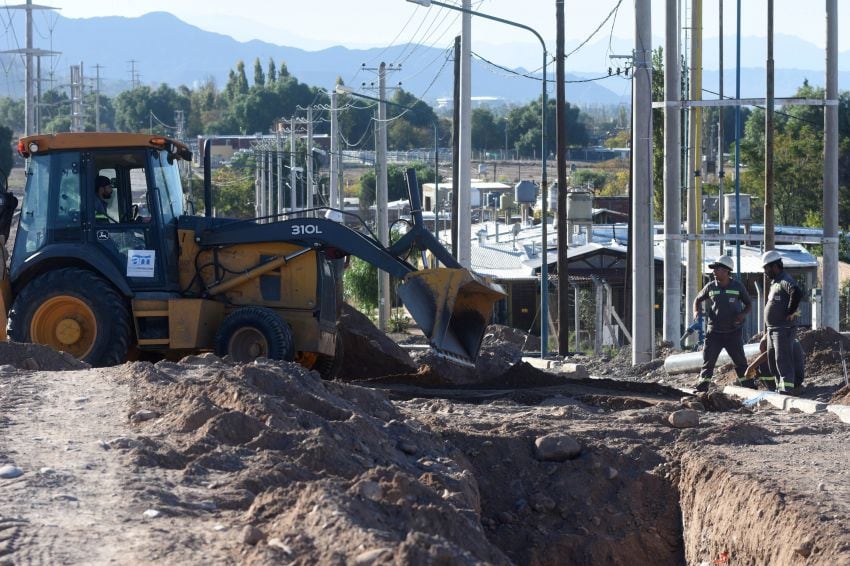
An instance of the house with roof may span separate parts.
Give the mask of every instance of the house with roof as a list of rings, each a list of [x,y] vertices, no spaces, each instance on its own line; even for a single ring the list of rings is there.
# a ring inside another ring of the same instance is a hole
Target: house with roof
[[[497,221],[472,225],[471,265],[474,271],[490,277],[505,287],[508,297],[496,306],[495,321],[537,334],[540,328],[540,274],[542,262],[546,260],[550,283],[550,317],[557,313],[557,294],[555,285],[558,280],[557,249],[557,229],[552,223],[548,226],[546,253],[542,244],[542,228],[540,224],[508,225]],[[579,288],[595,290],[600,286],[604,287],[602,311],[609,307],[613,312],[605,315],[605,325],[617,318],[629,325],[631,306],[628,299],[629,274],[628,227],[624,224],[594,225],[582,233],[574,234],[567,250],[569,279],[573,292]],[[755,303],[753,314],[748,318],[745,333],[752,335],[761,330],[761,304],[764,291],[760,258],[762,251],[757,242],[748,242],[738,245],[733,242],[726,244],[723,251],[737,261],[738,248],[741,254],[740,273]],[[801,326],[811,326],[812,308],[808,298],[811,290],[817,286],[817,259],[800,243],[777,245],[787,271],[800,282],[805,297],[798,322]],[[656,329],[662,327],[664,245],[663,226],[655,227],[654,258],[654,277],[656,292]],[[712,276],[708,266],[721,252],[719,242],[703,242],[701,259],[705,283]],[[813,233],[800,234],[778,227],[777,241],[801,239],[815,241],[818,235]],[[682,277],[686,272],[686,242],[682,242]],[[443,242],[449,241],[449,233],[442,233]],[[751,238],[758,237],[755,227]]]

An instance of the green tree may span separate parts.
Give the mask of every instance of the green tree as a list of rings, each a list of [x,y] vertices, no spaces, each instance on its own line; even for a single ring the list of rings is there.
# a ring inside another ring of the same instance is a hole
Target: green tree
[[[434,181],[434,170],[431,165],[422,163],[404,165],[390,164],[387,169],[388,201],[395,201],[409,198],[408,190],[405,178],[405,171],[412,167],[416,172],[417,179],[420,185]],[[374,204],[376,200],[376,177],[374,171],[369,171],[360,177],[360,202],[362,207],[368,207]]]
[[[228,81],[225,87],[225,96],[228,101],[234,101],[247,94],[249,90],[248,82],[245,72],[245,67],[244,62],[240,60],[237,64],[236,70],[230,70],[228,77]]]
[[[471,143],[473,149],[481,151],[498,147],[501,147],[504,137],[501,130],[497,127],[497,118],[489,108],[477,108],[473,110],[471,117]]]
[[[656,220],[664,219],[664,122],[663,109],[652,109],[653,168],[652,176],[653,184],[653,215]],[[651,81],[652,101],[665,101],[663,55],[663,48],[659,47],[652,52],[652,76]]]
[[[524,106],[513,108],[506,114],[507,128],[507,137],[513,141],[513,147],[519,152],[521,157],[541,157],[541,106],[542,98],[538,99]],[[566,140],[569,146],[585,146],[589,140],[589,134],[578,109],[565,102]],[[547,98],[546,131],[547,152],[551,158],[554,154],[556,147],[556,101]],[[498,146],[501,147],[501,133]]]
[[[186,114],[190,113],[190,99],[182,95],[166,84],[162,84],[154,92],[149,86],[142,86],[132,90],[122,92],[115,98],[115,127],[120,131],[136,132],[145,131],[173,136],[175,126],[173,123],[176,110],[183,110]]]
[[[0,171],[4,176],[8,176],[14,162],[12,146],[13,146],[13,132],[11,128],[1,125],[0,126]]]
[[[15,99],[3,96],[0,100],[0,123],[12,129],[13,133],[21,134],[24,130],[24,103],[23,99]]]
[[[265,87],[266,83],[265,75],[259,58],[256,58],[254,64],[254,76],[253,78],[255,87]]]
[[[362,310],[376,310],[378,305],[378,279],[377,268],[367,262],[356,257],[352,257],[343,277],[344,294],[347,301],[356,305]]]
[[[237,169],[229,167],[215,169],[212,180],[214,189],[213,194],[213,203],[217,216],[232,218],[253,218],[255,214],[255,190],[253,173],[243,169]]]
[[[589,186],[595,190],[600,190],[606,185],[607,177],[604,172],[588,169],[579,169],[570,176],[571,185],[578,187],[585,187]]]
[[[273,59],[269,56],[268,65],[268,72],[267,70],[268,84],[273,86],[277,79],[277,72],[275,64]]]

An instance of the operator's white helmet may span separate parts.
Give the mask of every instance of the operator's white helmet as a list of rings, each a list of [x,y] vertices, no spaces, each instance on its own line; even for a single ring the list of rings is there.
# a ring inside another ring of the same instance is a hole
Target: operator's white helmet
[[[769,250],[763,254],[761,259],[762,261],[762,266],[764,267],[773,262],[782,260],[781,254],[775,250]]]
[[[734,263],[731,257],[725,255],[721,255],[712,263],[707,266],[711,269],[718,267],[724,267],[730,271],[734,271]]]

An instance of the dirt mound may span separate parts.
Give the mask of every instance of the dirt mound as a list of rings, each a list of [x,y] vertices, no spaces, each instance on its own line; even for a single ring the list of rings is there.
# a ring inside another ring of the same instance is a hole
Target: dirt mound
[[[845,354],[850,354],[850,340],[831,328],[802,331],[798,334],[798,338],[806,354],[806,366],[807,374],[818,374],[830,372],[842,373],[841,358],[842,348]]]
[[[850,386],[844,386],[835,393],[829,401],[829,403],[834,404],[850,405]]]
[[[367,379],[396,374],[405,374],[416,370],[416,365],[406,351],[376,327],[366,316],[347,304],[343,304],[342,311],[337,325],[343,345],[344,368],[337,377],[342,380]]]
[[[84,369],[89,369],[90,365],[77,359],[68,353],[57,351],[47,346],[38,344],[9,342],[0,342],[0,362],[4,365],[10,365],[17,369],[49,371],[60,371]]]
[[[136,410],[153,411],[160,418],[139,423],[140,443],[130,451],[136,465],[182,469],[186,484],[208,485],[215,507],[242,510],[245,524],[254,528],[265,544],[252,547],[239,559],[246,563],[279,563],[309,559],[309,563],[509,563],[503,554],[487,540],[481,527],[479,489],[462,453],[402,416],[382,393],[336,382],[326,382],[295,364],[265,361],[235,366],[207,358],[204,365],[165,362],[129,364],[128,371],[138,390]],[[165,513],[187,513],[185,504],[164,496],[159,507]]]

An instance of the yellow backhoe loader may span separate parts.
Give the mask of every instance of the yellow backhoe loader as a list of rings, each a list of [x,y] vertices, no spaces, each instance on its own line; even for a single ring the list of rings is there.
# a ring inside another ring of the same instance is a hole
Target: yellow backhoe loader
[[[8,263],[4,252],[0,290],[0,337],[19,341],[46,344],[98,367],[143,357],[174,357],[207,350],[242,362],[261,357],[297,361],[331,378],[344,362],[336,325],[342,295],[341,284],[344,256],[355,255],[400,279],[399,296],[438,353],[461,362],[474,363],[494,303],[504,296],[500,287],[461,267],[422,225],[418,184],[411,170],[408,174],[413,220],[411,230],[395,245],[385,248],[371,232],[353,229],[324,217],[324,209],[245,220],[213,217],[208,147],[205,153],[204,214],[193,216],[177,165],[192,158],[187,146],[162,136],[120,133],[67,133],[26,137],[19,141],[18,152],[27,159],[27,178],[14,245]],[[7,239],[16,198],[0,192],[0,238]],[[406,260],[411,250],[428,251],[446,267],[420,270]]]

